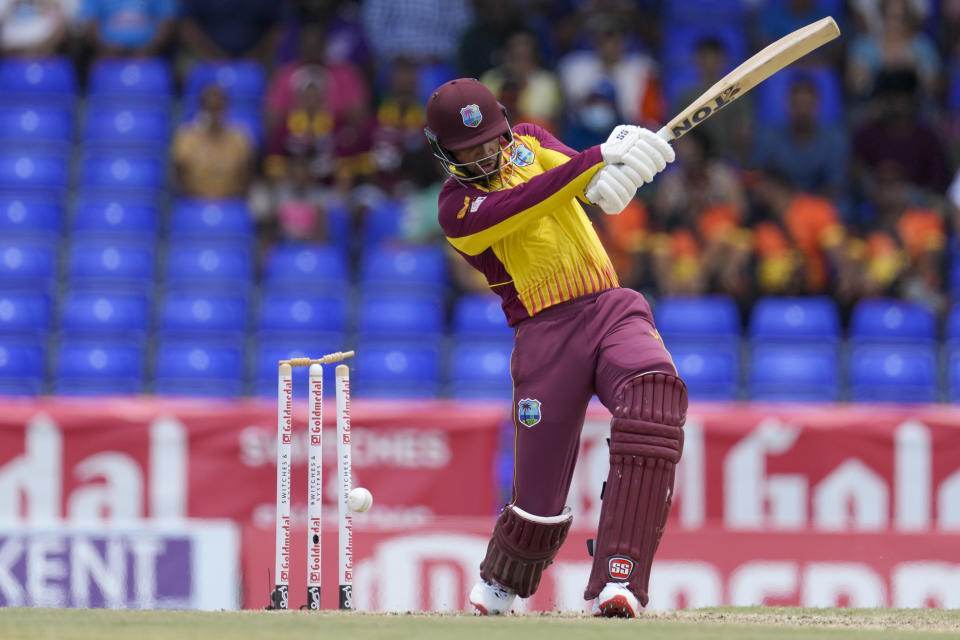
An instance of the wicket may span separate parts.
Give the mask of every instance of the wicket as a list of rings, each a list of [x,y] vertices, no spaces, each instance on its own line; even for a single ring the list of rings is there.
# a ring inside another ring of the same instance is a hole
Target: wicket
[[[309,366],[308,422],[307,585],[307,602],[302,608],[317,610],[321,608],[321,575],[322,497],[323,493],[322,468],[323,365],[354,356],[353,350],[325,355],[319,359],[297,358],[279,361],[278,378],[277,489],[275,583],[267,609],[289,609],[289,580],[291,556],[290,540],[291,530],[291,453],[293,422],[293,392],[292,367]],[[351,490],[350,399],[350,384],[349,369],[344,363],[336,366],[337,470],[339,481],[338,503],[339,583],[339,609],[352,609],[352,581],[353,575],[352,518],[347,499]]]

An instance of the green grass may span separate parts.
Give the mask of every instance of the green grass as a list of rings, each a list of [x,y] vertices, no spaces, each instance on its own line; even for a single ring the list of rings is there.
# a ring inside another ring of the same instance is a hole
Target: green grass
[[[483,618],[462,614],[406,614],[274,612],[260,611],[221,612],[37,609],[0,608],[0,638],[7,640],[45,639],[150,640],[168,639],[239,640],[275,638],[286,640],[338,638],[352,640],[409,639],[420,640],[493,640],[497,638],[520,638],[524,640],[662,640],[739,639],[880,638],[957,637],[960,632],[960,611],[925,610],[856,610],[777,608],[724,608],[646,614],[638,620],[596,619],[584,616],[551,614],[510,615],[499,618]]]

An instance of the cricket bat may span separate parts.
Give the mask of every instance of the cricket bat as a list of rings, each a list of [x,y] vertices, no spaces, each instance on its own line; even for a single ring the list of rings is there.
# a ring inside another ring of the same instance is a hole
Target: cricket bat
[[[668,142],[678,138],[775,73],[807,54],[839,36],[839,28],[832,17],[827,17],[797,30],[772,43],[745,61],[712,86],[658,131],[657,135]]]

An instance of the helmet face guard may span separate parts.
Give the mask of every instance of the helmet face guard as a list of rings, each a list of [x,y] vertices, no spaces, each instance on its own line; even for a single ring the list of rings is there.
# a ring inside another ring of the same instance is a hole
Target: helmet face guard
[[[499,182],[498,188],[502,188],[508,183],[513,172],[515,139],[508,122],[507,131],[499,137],[500,142],[498,150],[493,154],[465,163],[458,162],[451,151],[442,146],[434,133],[428,129],[423,129],[435,156],[440,162],[445,174],[463,185],[479,183],[489,187],[493,185],[495,180]],[[495,167],[489,171],[483,172],[481,165],[491,160],[495,161]]]

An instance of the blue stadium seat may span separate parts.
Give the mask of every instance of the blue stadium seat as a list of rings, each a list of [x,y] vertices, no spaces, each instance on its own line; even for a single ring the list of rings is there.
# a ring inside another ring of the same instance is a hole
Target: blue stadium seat
[[[948,281],[950,293],[956,297],[960,292],[960,252],[956,252],[951,258],[949,268]]]
[[[36,145],[50,146],[61,152],[73,141],[73,116],[67,108],[52,106],[35,106],[27,104],[0,105],[0,143],[6,148],[16,147],[36,149]]]
[[[113,100],[126,103],[135,100],[149,101],[155,104],[166,101],[173,97],[173,73],[169,62],[161,57],[147,59],[100,59],[91,67],[88,85],[88,97],[97,100]]]
[[[467,335],[475,339],[486,338],[497,340],[511,340],[513,336],[513,329],[509,327],[501,305],[501,297],[491,294],[464,294],[457,299],[454,305],[451,330],[456,334]]]
[[[660,299],[653,311],[657,329],[669,344],[671,338],[696,339],[708,337],[713,338],[739,338],[741,331],[741,324],[738,307],[731,297],[717,295],[696,297],[667,297]]]
[[[54,241],[59,240],[63,227],[63,209],[57,200],[18,197],[13,195],[0,195],[0,237],[9,238],[21,238],[32,240]]]
[[[798,341],[811,341],[819,343],[839,340],[842,336],[840,316],[835,302],[829,297],[766,297],[758,300],[752,308],[749,323],[749,334],[752,340],[783,341],[794,343]]]
[[[270,249],[265,259],[263,282],[266,288],[273,291],[288,290],[307,292],[342,289],[350,285],[350,274],[346,255],[342,248],[332,245],[278,244]]]
[[[688,21],[696,23],[715,22],[736,22],[743,18],[748,4],[742,0],[688,0],[680,3],[664,3],[665,14],[663,19],[671,21],[671,30],[675,27],[677,22]]]
[[[738,346],[729,342],[720,341],[715,343],[686,340],[680,340],[669,347],[671,356],[680,376],[687,383],[689,397],[694,400],[736,400],[739,393],[740,369],[740,350]]]
[[[183,199],[176,202],[171,210],[169,232],[171,241],[192,240],[237,241],[248,243],[253,240],[254,231],[251,212],[246,202],[242,200],[203,200]]]
[[[417,79],[419,100],[421,104],[426,103],[433,91],[442,84],[457,77],[456,69],[450,63],[439,61],[420,65]]]
[[[424,343],[412,344],[408,343],[372,342],[359,341],[357,345],[351,380],[351,390],[356,397],[433,398],[441,393],[441,367],[440,352],[436,344]]]
[[[266,76],[262,67],[254,61],[234,61],[221,63],[198,61],[187,72],[184,90],[185,98],[194,102],[208,85],[217,84],[225,90],[232,103],[245,103],[259,105],[265,93],[266,85]]]
[[[104,151],[85,153],[80,162],[80,186],[93,189],[114,190],[137,189],[142,190],[161,190],[166,184],[164,159],[154,154],[150,155],[143,153],[121,151],[109,152]]]
[[[493,343],[485,341],[475,341],[468,338],[455,340],[449,355],[449,393],[452,397],[461,399],[494,398],[509,401],[512,397],[511,359],[513,346],[511,341]]]
[[[7,339],[21,337],[32,339],[45,336],[50,329],[52,316],[51,307],[51,297],[45,293],[34,291],[0,291],[0,335]]]
[[[748,391],[749,398],[756,401],[795,402],[833,402],[839,400],[841,388],[837,347],[826,344],[821,346],[811,342],[804,344],[789,344],[755,343],[752,350]]]
[[[150,298],[140,293],[129,293],[117,294],[96,292],[68,291],[60,302],[60,325],[63,335],[77,338],[86,337],[111,339],[122,338],[134,340],[145,339],[150,329]]]
[[[100,195],[79,196],[74,206],[72,221],[73,238],[77,240],[88,240],[141,242],[154,245],[158,236],[160,224],[160,215],[156,204],[116,196]]]
[[[852,313],[850,325],[850,337],[859,342],[907,341],[924,342],[933,340],[936,336],[936,323],[933,313],[927,308],[919,304],[893,299],[870,299],[857,302]]]
[[[43,392],[47,367],[45,342],[41,340],[26,342],[16,341],[0,336],[0,395],[35,396]]]
[[[960,342],[960,302],[955,302],[948,315],[946,321],[945,334],[945,338],[948,343]]]
[[[55,103],[62,105],[73,105],[77,92],[77,80],[73,62],[66,57],[55,57],[39,59],[24,59],[11,56],[0,61],[0,102],[22,101],[33,104],[40,102]]]
[[[244,394],[246,364],[242,348],[234,345],[212,345],[205,341],[182,341],[162,340],[157,344],[153,378],[154,382],[153,389],[156,394],[167,395],[210,397],[236,397]]]
[[[67,257],[67,275],[68,283],[71,288],[90,290],[107,290],[117,292],[143,293],[152,291],[156,273],[156,255],[153,247],[140,244],[117,242],[107,243],[94,240],[76,240],[70,248]]]
[[[432,336],[437,338],[445,332],[444,311],[441,298],[429,295],[411,293],[366,293],[361,296],[357,312],[358,317],[357,330],[365,335],[386,337],[393,336]]]
[[[161,105],[150,104],[138,105],[106,105],[92,106],[86,112],[83,128],[83,142],[87,148],[100,147],[115,147],[118,153],[123,153],[122,147],[161,151],[158,147],[164,147],[169,144],[171,135],[170,117],[166,108]]]
[[[850,354],[849,368],[851,399],[856,402],[934,402],[938,400],[939,387],[936,351],[934,345],[908,344],[867,344],[852,347]]]
[[[58,346],[54,374],[54,393],[61,395],[117,395],[141,393],[144,389],[145,354],[143,346],[135,343],[106,340],[72,339],[61,341]]]
[[[793,68],[788,67],[768,78],[758,86],[755,111],[761,123],[767,125],[785,124],[790,112],[788,107],[792,85],[800,77],[808,79],[817,87],[819,96],[819,119],[824,124],[839,125],[843,123],[845,99],[842,79],[836,71],[827,67],[813,67]]]
[[[183,243],[169,247],[166,256],[165,281],[168,287],[178,290],[227,290],[237,293],[246,293],[253,284],[253,259],[250,251],[245,248],[234,246],[223,246],[210,243]]]
[[[57,245],[50,243],[19,241],[0,235],[0,290],[26,290],[44,292],[50,292],[55,283],[58,269]]]
[[[419,291],[428,291],[441,294],[447,283],[447,267],[445,249],[439,246],[423,246],[421,247],[402,247],[398,248],[380,247],[365,252],[360,273],[361,285],[369,291],[373,288],[395,290],[399,287]]]
[[[948,80],[946,104],[950,112],[955,113],[960,112],[960,65],[953,64],[948,71]]]
[[[730,71],[746,58],[747,44],[746,33],[741,24],[705,21],[694,24],[677,24],[670,26],[670,38],[664,38],[662,56],[664,63],[672,68],[692,68],[696,47],[700,39],[708,36],[718,39],[725,47]]]
[[[339,351],[349,350],[351,346],[344,344],[344,337],[331,334],[313,334],[309,336],[282,336],[271,338],[259,336],[254,348],[254,395],[277,398],[278,388],[278,360],[300,357],[316,357]],[[293,392],[295,398],[307,398],[308,367],[295,367],[293,371]],[[335,388],[335,365],[324,365],[324,396],[333,396]],[[345,363],[352,368],[353,362],[349,360]]]
[[[960,403],[960,346],[953,344],[947,348],[947,401],[951,403]]]
[[[363,218],[363,238],[365,247],[373,247],[387,241],[396,241],[401,237],[404,212],[403,203],[398,200],[385,198],[371,205],[365,212]]]
[[[69,168],[66,156],[62,154],[48,151],[22,151],[3,149],[0,153],[0,190],[9,192],[14,190],[18,196],[26,192],[35,192],[42,190],[48,195],[59,196],[67,185]]]
[[[258,317],[259,321],[258,329],[261,333],[281,335],[288,334],[332,333],[341,335],[347,331],[347,302],[344,295],[337,293],[322,295],[305,295],[292,292],[284,293],[267,292],[261,298]]]
[[[249,312],[247,298],[227,292],[223,293],[210,293],[168,292],[161,303],[158,316],[158,329],[162,335],[172,338],[202,338],[208,340],[235,342],[242,340],[249,326]]]

